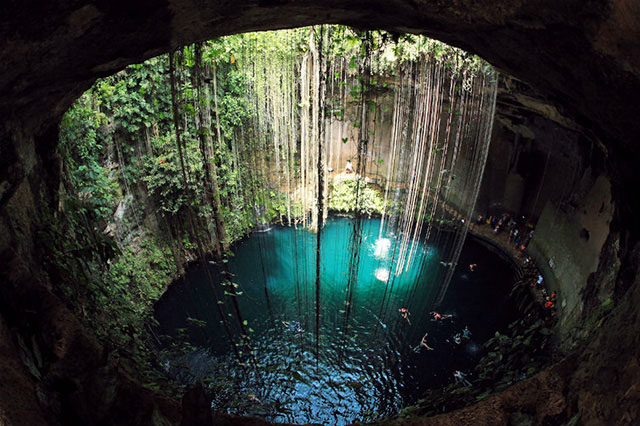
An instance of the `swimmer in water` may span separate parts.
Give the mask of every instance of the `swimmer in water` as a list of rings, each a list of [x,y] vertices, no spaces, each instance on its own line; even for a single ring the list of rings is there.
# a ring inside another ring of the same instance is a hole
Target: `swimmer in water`
[[[447,314],[442,314],[435,312],[430,312],[430,314],[434,317],[430,320],[433,321],[445,320],[453,317],[453,315]]]
[[[432,348],[426,343],[426,339],[428,335],[428,333],[426,333],[422,338],[420,344],[413,349],[415,351],[413,352],[419,353],[422,347],[424,347],[428,350],[434,350],[434,348]]]
[[[461,338],[460,333],[458,333],[453,336],[453,338],[454,342],[459,345],[461,342]]]
[[[411,323],[409,319],[410,311],[409,313],[408,309],[403,307],[404,308],[400,308],[399,311],[403,319],[404,319],[409,323],[407,324],[411,325]]]
[[[251,402],[255,403],[262,404],[261,400],[255,395],[253,394],[248,394],[247,397],[248,401]]]
[[[464,330],[463,331],[463,335],[462,337],[466,339],[470,339],[471,335],[471,333],[468,327],[469,326],[465,326]]]
[[[465,374],[458,370],[456,370],[453,374],[455,379],[457,381],[465,386],[471,386],[471,383],[466,378]]]
[[[471,272],[475,272],[474,271],[477,266],[478,265],[474,263],[469,265],[469,269]]]
[[[287,332],[288,331],[299,333],[303,333],[304,331],[299,322],[295,321],[292,322],[288,321],[281,321]]]

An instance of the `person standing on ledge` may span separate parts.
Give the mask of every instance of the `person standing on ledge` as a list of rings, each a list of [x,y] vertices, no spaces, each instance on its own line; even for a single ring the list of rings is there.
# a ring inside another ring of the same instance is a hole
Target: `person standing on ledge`
[[[347,160],[346,166],[345,168],[345,172],[348,173],[353,173],[353,165],[351,161],[352,160]]]

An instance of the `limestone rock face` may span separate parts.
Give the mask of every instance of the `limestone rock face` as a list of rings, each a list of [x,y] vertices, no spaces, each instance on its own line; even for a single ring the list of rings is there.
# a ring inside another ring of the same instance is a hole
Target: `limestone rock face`
[[[0,13],[0,113],[5,116],[14,112],[29,120],[56,119],[74,98],[97,77],[113,73],[127,65],[190,42],[243,31],[280,28],[320,23],[341,23],[370,28],[383,28],[399,32],[424,33],[481,55],[496,66],[529,83],[580,120],[590,122],[597,134],[630,141],[640,133],[640,124],[628,107],[634,104],[640,92],[640,5],[634,0],[587,1],[571,0],[562,2],[509,0],[479,1],[471,2],[443,0],[373,0],[368,2],[325,0],[271,0],[223,2],[203,2],[191,0],[94,2],[64,0],[43,6],[30,2],[5,2]]]
[[[179,404],[146,391],[109,359],[102,359],[102,349],[49,289],[48,278],[42,274],[42,257],[36,233],[38,218],[55,208],[61,167],[56,154],[58,121],[71,103],[98,78],[183,44],[233,33],[325,23],[333,23],[425,34],[476,53],[503,71],[529,84],[533,90],[507,90],[503,95],[519,113],[524,110],[583,135],[586,142],[606,153],[597,159],[608,176],[615,205],[610,237],[603,247],[597,271],[589,277],[584,313],[596,310],[599,281],[612,288],[616,308],[597,325],[598,333],[574,355],[538,376],[532,383],[546,396],[536,399],[521,386],[457,414],[419,421],[413,424],[488,424],[516,424],[513,413],[526,412],[537,421],[567,421],[574,418],[585,424],[631,424],[639,422],[639,307],[640,223],[634,215],[640,208],[640,198],[635,195],[640,169],[638,102],[640,95],[640,3],[636,0],[474,0],[237,0],[232,2],[185,0],[94,1],[68,0],[45,2],[8,0],[0,3],[0,374],[4,381],[0,393],[0,424],[179,424]],[[516,119],[509,109],[502,109],[502,124],[527,138],[536,133]],[[547,400],[555,404],[544,412],[530,412]],[[227,420],[241,425],[246,420]]]

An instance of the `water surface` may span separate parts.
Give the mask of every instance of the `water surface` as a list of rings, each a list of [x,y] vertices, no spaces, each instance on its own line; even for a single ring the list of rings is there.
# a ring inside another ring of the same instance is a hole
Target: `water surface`
[[[218,411],[261,416],[269,420],[302,423],[313,422],[342,425],[358,420],[366,421],[391,414],[416,401],[425,390],[453,382],[452,371],[461,370],[472,376],[473,367],[482,355],[480,348],[483,342],[516,317],[506,300],[514,276],[508,263],[472,239],[467,239],[445,300],[436,311],[454,317],[445,321],[431,321],[432,301],[446,270],[448,254],[440,251],[447,234],[438,235],[432,245],[418,245],[409,267],[395,275],[400,241],[392,234],[379,235],[380,219],[363,220],[357,273],[350,269],[353,220],[331,217],[322,232],[319,340],[316,340],[315,305],[316,235],[304,230],[276,226],[265,232],[256,232],[234,246],[234,255],[228,263],[237,287],[239,306],[251,338],[253,364],[247,360],[247,349],[240,346],[245,367],[237,361],[220,321],[210,283],[202,267],[189,272],[185,281],[173,284],[156,306],[160,332],[173,337],[174,348],[168,366],[185,380],[199,378],[211,386],[215,395],[212,405]],[[236,344],[241,342],[238,323],[228,296],[224,305]],[[453,338],[467,326],[472,336],[457,343]],[[427,332],[427,344],[435,350],[415,350]],[[222,282],[218,267],[209,265],[214,282]],[[358,278],[352,281],[350,304],[347,289],[349,274]],[[402,318],[399,308],[409,309],[409,322]],[[479,265],[472,272],[467,265],[472,263]],[[219,298],[225,297],[218,287]]]

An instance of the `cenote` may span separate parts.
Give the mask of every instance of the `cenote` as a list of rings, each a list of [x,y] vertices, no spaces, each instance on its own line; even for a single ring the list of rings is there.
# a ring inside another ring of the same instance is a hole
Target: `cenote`
[[[346,289],[354,218],[329,217],[321,233],[320,321],[317,340],[315,325],[315,259],[316,235],[308,230],[276,225],[261,232],[255,232],[235,244],[228,265],[237,288],[237,300],[248,329],[253,356],[243,355],[241,364],[232,351],[216,309],[216,300],[204,269],[199,266],[171,286],[154,308],[160,334],[170,336],[164,340],[168,355],[165,367],[183,381],[200,380],[210,385],[214,397],[212,407],[217,411],[260,416],[272,421],[303,423],[345,424],[389,415],[414,402],[427,389],[441,387],[454,381],[453,372],[459,369],[472,377],[473,368],[483,354],[482,344],[517,316],[508,298],[515,277],[509,262],[472,237],[466,240],[445,298],[439,306],[434,306],[435,291],[447,268],[439,241],[449,237],[443,230],[433,244],[420,244],[409,267],[396,276],[395,270],[399,240],[392,233],[379,233],[380,219],[363,219],[357,282],[353,291],[349,319]],[[216,284],[225,279],[220,267],[209,264],[209,271]],[[452,318],[435,322],[430,312],[435,310]],[[466,327],[472,334],[456,343],[454,337]],[[435,350],[416,350],[425,334],[427,344]],[[399,309],[405,307],[410,311],[409,322],[402,318]],[[217,285],[218,299],[224,300],[223,290]],[[478,265],[472,272],[468,266],[473,263]]]
[[[60,202],[69,214],[55,235],[87,235],[83,244],[71,241],[54,253],[75,253],[96,246],[85,266],[71,267],[60,257],[61,268],[90,276],[73,297],[91,304],[86,318],[100,328],[99,336],[139,365],[138,376],[149,387],[189,402],[201,390],[200,408],[215,415],[247,415],[274,422],[340,424],[463,407],[532,375],[545,359],[528,354],[543,345],[549,333],[535,312],[529,286],[513,272],[511,259],[467,234],[478,216],[492,215],[491,227],[531,232],[517,211],[502,212],[479,196],[490,149],[498,91],[498,72],[481,59],[426,37],[356,30],[341,26],[318,26],[275,32],[241,34],[190,45],[98,81],[65,116],[60,131],[66,191]],[[197,412],[188,407],[182,409],[186,417]],[[510,299],[513,287],[521,297]],[[509,250],[508,242],[493,241]]]
[[[88,2],[63,0],[32,9],[29,2],[3,2],[0,30],[0,263],[0,425],[177,425],[181,426],[307,424],[566,426],[640,424],[640,314],[640,228],[637,220],[640,200],[632,195],[640,170],[640,121],[636,120],[640,83],[640,1],[566,2],[395,1],[391,2],[268,1],[234,2]],[[468,53],[428,35],[468,48]]]

